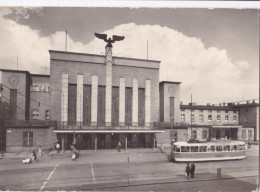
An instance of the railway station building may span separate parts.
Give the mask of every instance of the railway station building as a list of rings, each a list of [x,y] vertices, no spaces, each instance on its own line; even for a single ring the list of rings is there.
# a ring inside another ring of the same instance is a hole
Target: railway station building
[[[57,121],[57,126],[54,131],[63,148],[67,150],[74,141],[79,149],[114,149],[119,140],[124,148],[155,147],[156,143],[156,133],[164,132],[154,123],[159,121],[159,71],[160,61],[136,59],[119,57],[112,57],[112,47],[106,47],[106,56],[57,51],[50,51],[50,87],[51,91],[50,96],[50,114],[51,120]]]

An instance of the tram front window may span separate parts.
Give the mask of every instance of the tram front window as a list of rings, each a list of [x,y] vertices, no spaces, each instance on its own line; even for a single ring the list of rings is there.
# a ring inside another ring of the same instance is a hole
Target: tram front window
[[[174,146],[173,149],[174,152],[180,152],[180,146]]]
[[[210,146],[211,151],[215,152],[213,151],[215,151],[215,146]]]

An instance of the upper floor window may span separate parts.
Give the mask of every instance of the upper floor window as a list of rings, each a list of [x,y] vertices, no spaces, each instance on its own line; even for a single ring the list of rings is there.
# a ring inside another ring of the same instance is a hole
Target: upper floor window
[[[237,111],[233,111],[233,113],[237,113]]]
[[[252,130],[248,130],[248,138],[250,138],[251,140],[252,136]]]
[[[198,111],[203,112],[203,110],[200,110]]]
[[[225,113],[229,113],[228,109],[227,111],[226,109]]]
[[[244,115],[244,122],[247,122],[247,115]]]
[[[181,122],[185,122],[185,114],[181,114]]]
[[[23,132],[23,146],[24,146],[28,147],[33,146],[33,132],[31,131],[27,131]]]
[[[203,130],[202,133],[202,139],[207,139],[208,133],[208,131],[207,130]]]
[[[32,112],[32,119],[39,119],[39,110],[37,109],[33,109]]]
[[[204,120],[203,115],[199,115],[199,122],[203,122]]]
[[[242,139],[245,139],[246,137],[246,131],[244,130],[242,130]]]
[[[208,121],[211,122],[212,120],[212,115],[208,115]]]
[[[237,121],[237,116],[235,114],[233,117],[233,122],[236,123]]]
[[[225,115],[225,122],[229,122],[229,116],[227,115]]]
[[[191,138],[196,140],[197,138],[197,130],[195,130],[193,129],[191,133]]]
[[[184,110],[186,109],[181,109],[182,112],[186,111]]]
[[[217,122],[220,123],[221,121],[221,116],[219,115],[217,115]]]
[[[220,110],[217,110],[217,113],[220,113]]]
[[[190,115],[191,121],[192,122],[194,122],[194,114],[192,114]]]
[[[248,108],[246,108],[245,107],[244,112],[248,112]]]
[[[49,120],[49,110],[45,110],[45,120]]]
[[[209,113],[213,112],[211,111],[213,110],[208,110]]]

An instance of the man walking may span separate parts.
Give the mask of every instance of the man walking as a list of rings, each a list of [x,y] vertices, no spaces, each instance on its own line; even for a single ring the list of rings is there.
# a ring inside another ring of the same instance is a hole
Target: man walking
[[[190,168],[189,163],[187,163],[186,170],[186,176],[189,177],[190,173]]]
[[[195,169],[195,165],[192,161],[191,166],[191,178],[194,178]]]

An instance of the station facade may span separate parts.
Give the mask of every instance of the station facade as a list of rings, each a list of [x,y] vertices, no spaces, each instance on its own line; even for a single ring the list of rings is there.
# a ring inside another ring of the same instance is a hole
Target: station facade
[[[50,79],[51,83],[50,104],[50,117],[57,122],[57,127],[54,131],[61,142],[62,147],[66,150],[73,142],[77,144],[77,148],[82,149],[112,149],[116,147],[119,140],[124,148],[153,147],[156,145],[156,134],[164,131],[159,129],[155,122],[159,122],[159,69],[160,61],[145,60],[116,57],[112,57],[112,47],[106,47],[106,54],[105,56],[56,51],[50,51]]]

